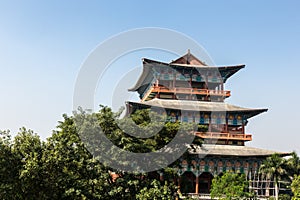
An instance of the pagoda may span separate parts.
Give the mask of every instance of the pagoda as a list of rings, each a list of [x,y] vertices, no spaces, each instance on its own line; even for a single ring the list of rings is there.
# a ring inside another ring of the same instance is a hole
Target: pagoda
[[[169,63],[162,62],[144,58],[142,59],[143,65],[143,70],[138,80],[133,88],[129,89],[129,91],[139,92],[140,102],[134,102],[130,101],[126,102],[127,112],[131,113],[138,109],[159,108],[165,112],[168,121],[174,122],[178,121],[183,122],[191,122],[199,124],[201,128],[194,132],[195,136],[201,138],[204,143],[200,146],[195,145],[188,150],[190,159],[181,159],[181,165],[178,169],[178,173],[181,177],[179,183],[180,189],[182,193],[189,193],[197,196],[205,194],[209,194],[213,177],[223,174],[225,172],[244,173],[250,181],[252,189],[256,192],[257,195],[266,196],[273,195],[274,191],[270,190],[263,181],[259,181],[258,169],[264,159],[274,153],[278,153],[282,155],[287,154],[246,146],[245,143],[252,140],[252,135],[246,132],[246,127],[250,118],[267,111],[267,109],[256,109],[240,107],[226,103],[225,100],[231,96],[231,92],[224,89],[224,85],[229,78],[237,72],[245,67],[245,65],[219,66],[209,66],[204,62],[200,60],[188,51],[185,55]]]

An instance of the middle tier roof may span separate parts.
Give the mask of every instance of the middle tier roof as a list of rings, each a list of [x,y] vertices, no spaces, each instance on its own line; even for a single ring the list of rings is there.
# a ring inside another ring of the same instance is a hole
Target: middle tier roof
[[[136,105],[147,108],[154,107],[176,110],[189,111],[211,112],[219,112],[238,113],[242,113],[249,118],[250,118],[254,116],[267,111],[269,109],[260,109],[246,108],[237,106],[222,102],[211,102],[201,101],[179,100],[174,100],[160,99],[156,98],[151,100],[142,102],[129,102],[131,101],[126,102],[127,104]]]

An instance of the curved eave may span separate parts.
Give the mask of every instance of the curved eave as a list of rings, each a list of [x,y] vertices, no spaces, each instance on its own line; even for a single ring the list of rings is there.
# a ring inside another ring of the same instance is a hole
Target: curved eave
[[[267,157],[272,155],[273,154],[278,154],[283,157],[288,156],[292,153],[283,152],[279,152],[271,150],[262,149],[253,147],[245,146],[224,145],[217,145],[203,144],[202,146],[194,145],[188,150],[189,154],[196,154],[200,155],[200,154],[204,155],[213,156],[223,156],[244,157]]]
[[[242,113],[248,118],[250,118],[257,115],[267,111],[269,109],[257,109],[245,108],[225,103],[215,102],[192,101],[184,100],[173,100],[157,99],[153,99],[148,101],[142,102],[126,102],[129,104],[146,108],[155,107],[168,109],[175,110],[194,111],[207,112],[220,112],[237,113]]]
[[[143,64],[143,69],[141,75],[140,75],[138,80],[134,86],[131,88],[127,90],[130,91],[138,91],[143,85],[148,84],[149,84],[149,81],[148,82],[147,84],[147,80],[149,80],[153,78],[153,73],[149,65],[147,65]]]
[[[210,71],[218,70],[223,78],[224,82],[225,83],[229,77],[230,77],[241,69],[245,67],[245,65],[224,66],[208,66],[198,65],[178,64],[174,63],[174,64],[170,63],[166,63],[149,59],[145,58],[142,59],[143,63],[143,70],[138,80],[134,86],[131,88],[127,90],[130,91],[137,91],[144,85],[149,84],[149,83],[150,78],[152,81],[154,71],[150,71],[157,65],[162,65],[168,67],[176,68],[180,67],[187,68],[193,68],[197,70],[201,73],[201,71],[203,71],[212,70]],[[138,92],[141,93],[142,91]]]
[[[219,68],[220,73],[223,78],[224,82],[225,83],[228,79],[229,78],[237,72],[245,67],[245,65],[238,65],[234,66],[220,67]]]

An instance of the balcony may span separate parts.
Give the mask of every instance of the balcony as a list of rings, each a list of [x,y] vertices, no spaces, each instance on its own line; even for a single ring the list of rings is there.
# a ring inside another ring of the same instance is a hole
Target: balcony
[[[211,132],[195,132],[195,135],[201,138],[206,139],[215,139],[232,140],[246,141],[250,141],[252,140],[252,136],[251,134],[233,133],[229,133]]]
[[[166,93],[177,94],[183,94],[196,95],[211,96],[215,96],[230,97],[230,91],[212,90],[205,89],[191,88],[169,88],[158,86],[152,86],[148,91],[142,100],[142,101],[147,100],[149,100],[149,98],[148,98],[150,94]]]

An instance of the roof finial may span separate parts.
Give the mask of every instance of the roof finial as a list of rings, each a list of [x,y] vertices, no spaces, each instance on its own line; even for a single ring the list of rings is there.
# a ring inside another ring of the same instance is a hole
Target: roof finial
[[[186,64],[190,64],[190,49],[188,49],[187,57]]]

